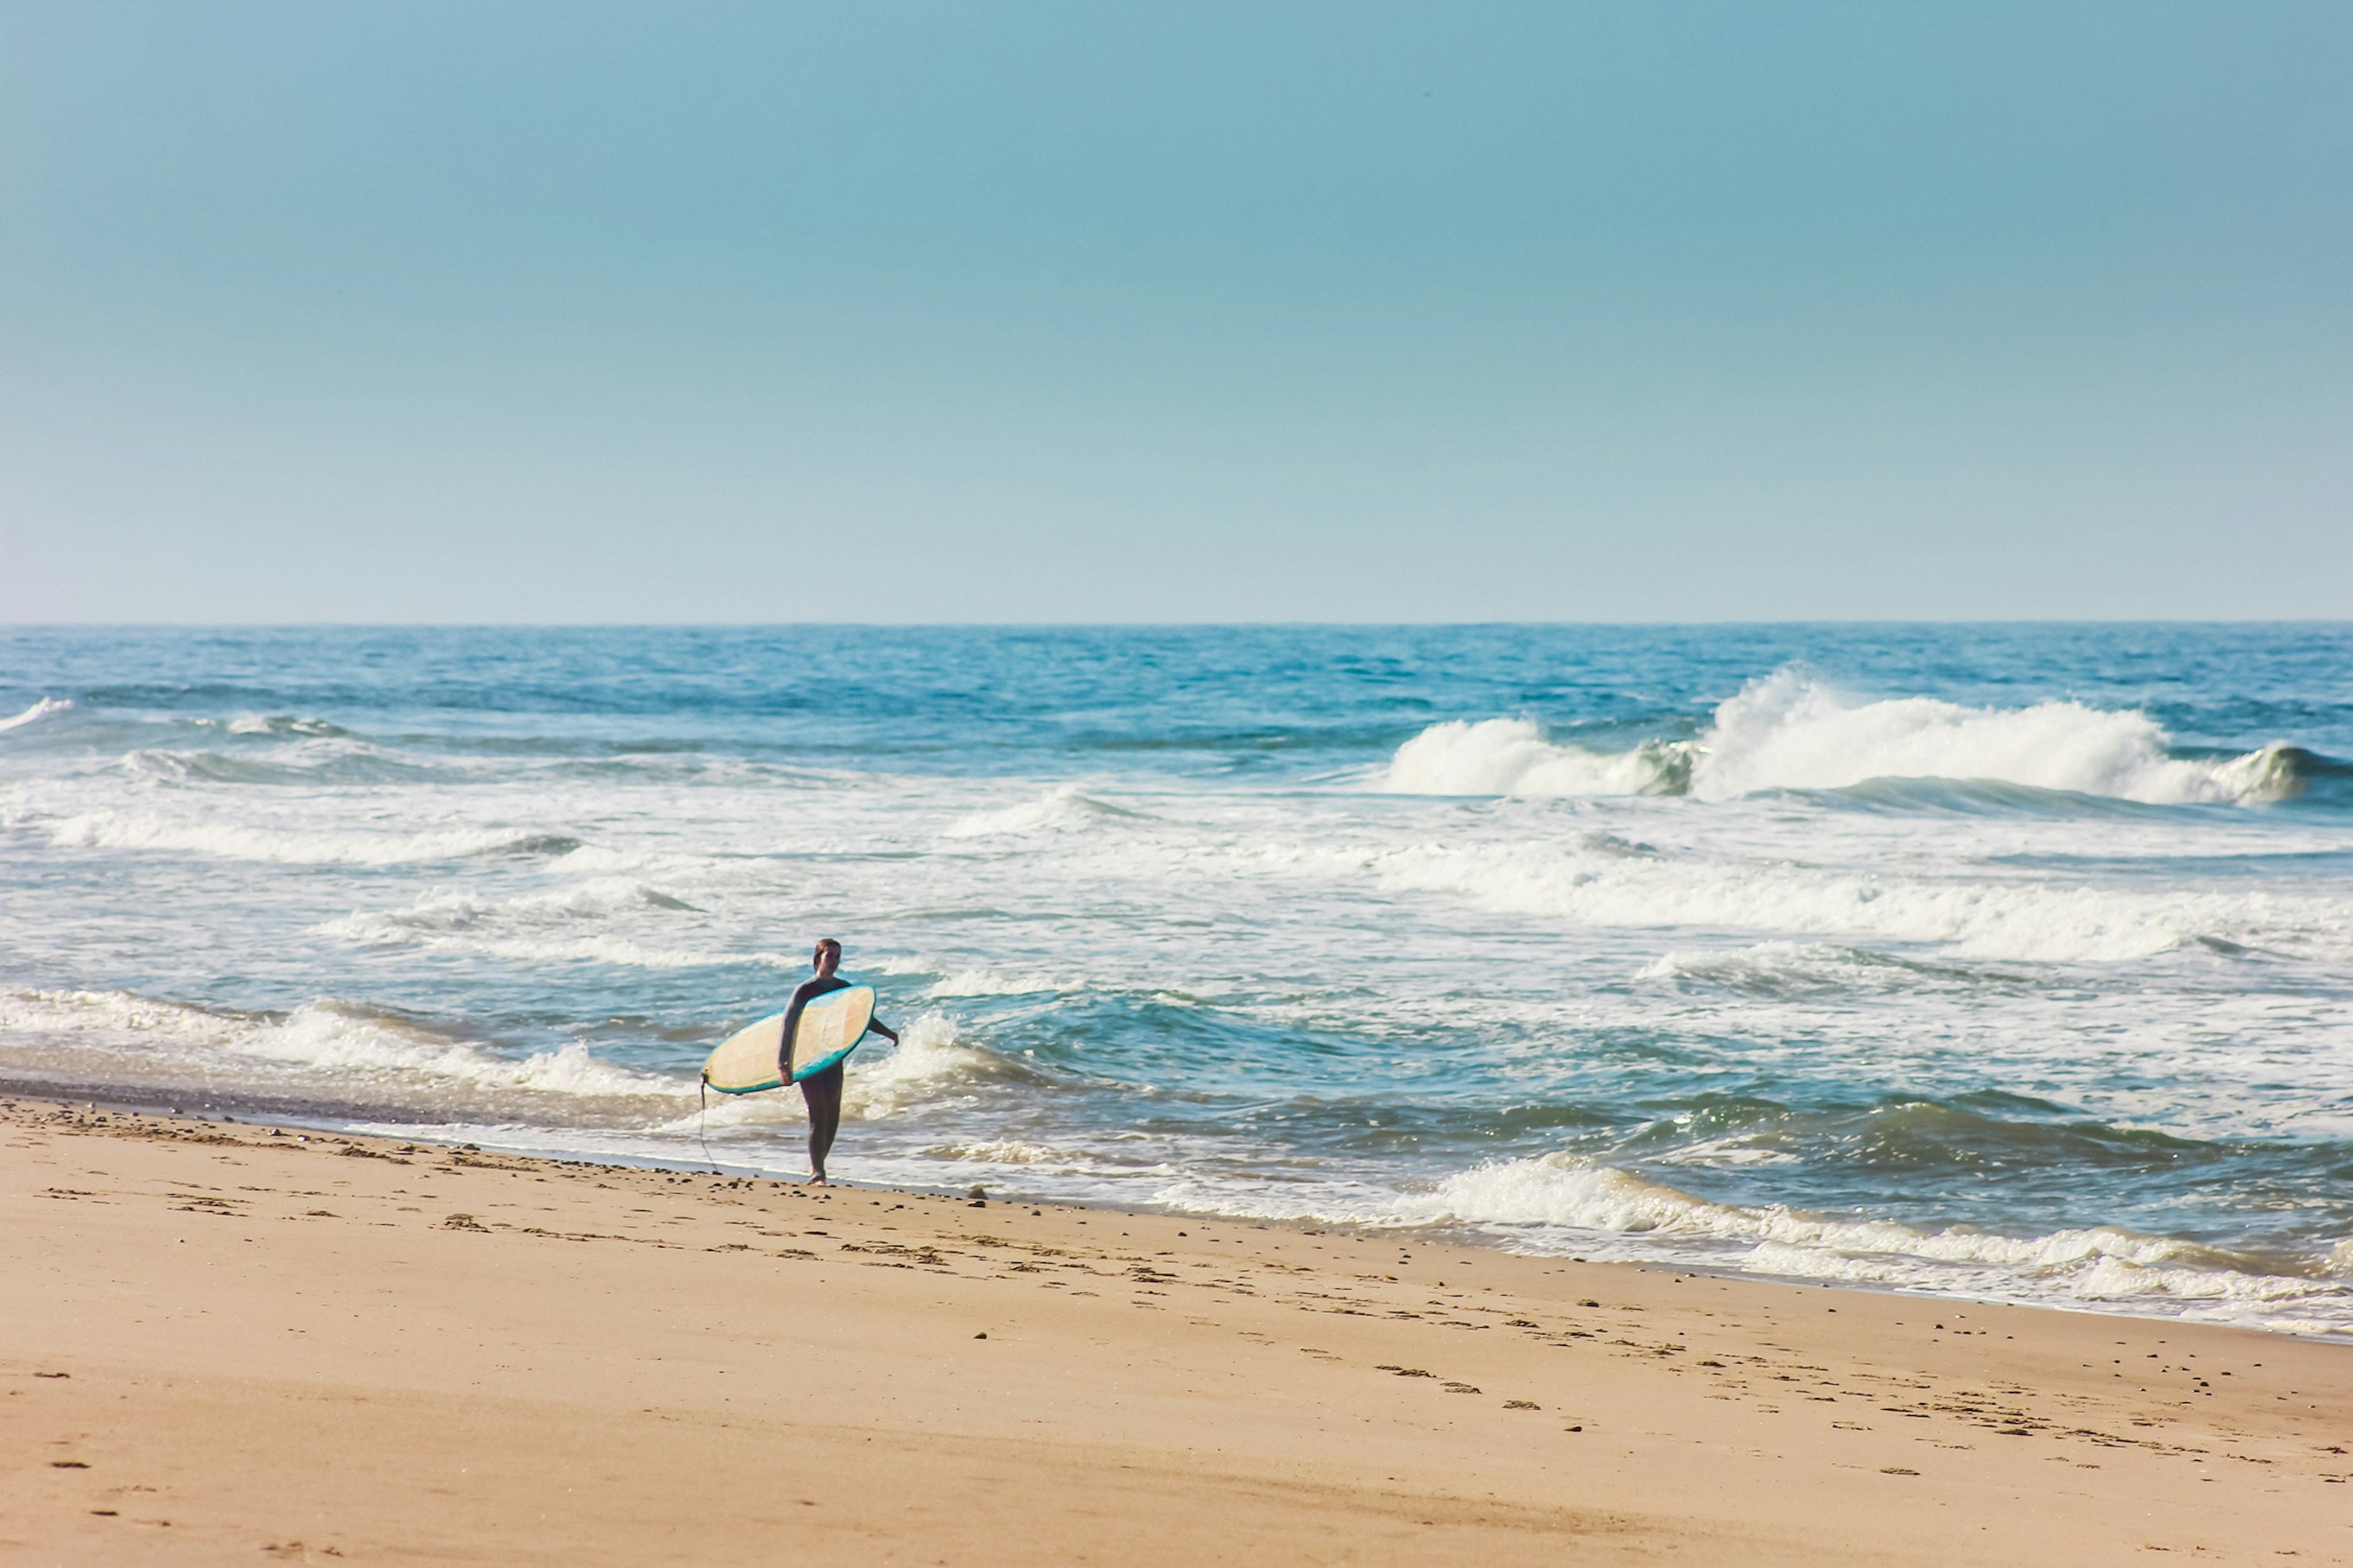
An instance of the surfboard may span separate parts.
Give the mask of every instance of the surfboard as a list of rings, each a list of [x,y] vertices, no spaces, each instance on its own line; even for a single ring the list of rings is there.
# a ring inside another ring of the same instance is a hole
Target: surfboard
[[[873,1013],[874,993],[871,987],[853,986],[812,999],[802,1010],[797,1029],[790,1081],[797,1082],[840,1063],[860,1041]],[[723,1093],[744,1094],[779,1087],[786,1081],[778,1073],[784,1013],[759,1020],[730,1037],[712,1052],[702,1071],[704,1083]]]

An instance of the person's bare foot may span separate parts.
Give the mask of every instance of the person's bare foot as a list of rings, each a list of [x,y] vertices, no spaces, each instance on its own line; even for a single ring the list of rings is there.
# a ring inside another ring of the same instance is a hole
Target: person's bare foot
[[[818,1186],[826,1186],[829,1184],[826,1176],[822,1173],[813,1173],[804,1180],[804,1184]]]

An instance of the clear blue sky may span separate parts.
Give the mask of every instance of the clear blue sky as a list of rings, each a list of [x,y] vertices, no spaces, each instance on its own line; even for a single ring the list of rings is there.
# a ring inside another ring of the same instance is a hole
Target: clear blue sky
[[[2353,4],[185,4],[0,1],[0,620],[1343,620],[2346,616],[2353,596]]]

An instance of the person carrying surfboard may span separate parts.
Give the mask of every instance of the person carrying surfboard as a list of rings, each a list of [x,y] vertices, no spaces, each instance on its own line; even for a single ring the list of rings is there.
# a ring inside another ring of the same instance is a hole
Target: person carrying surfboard
[[[830,1067],[799,1080],[809,1121],[810,1184],[827,1185],[826,1161],[838,1131],[843,1092],[844,1064],[839,1060]],[[841,955],[841,943],[829,937],[819,941],[811,957],[815,974],[795,989],[783,1018],[778,1063],[778,1079],[786,1082],[793,1081],[791,1057],[796,1031],[805,1006],[815,998],[849,987],[837,973]],[[869,1016],[865,1030],[881,1035],[896,1046],[900,1036],[879,1018]]]

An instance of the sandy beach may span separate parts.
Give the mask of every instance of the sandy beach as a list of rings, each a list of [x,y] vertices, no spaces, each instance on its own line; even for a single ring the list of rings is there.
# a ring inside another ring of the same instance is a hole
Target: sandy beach
[[[1377,1237],[627,1169],[16,1100],[0,1121],[9,1266],[0,1300],[0,1419],[10,1470],[0,1498],[0,1557],[28,1563],[185,1562],[648,1563],[771,1559],[828,1563],[1204,1562],[1955,1563],[2353,1561],[2353,1351],[2260,1333],[1533,1259]]]

